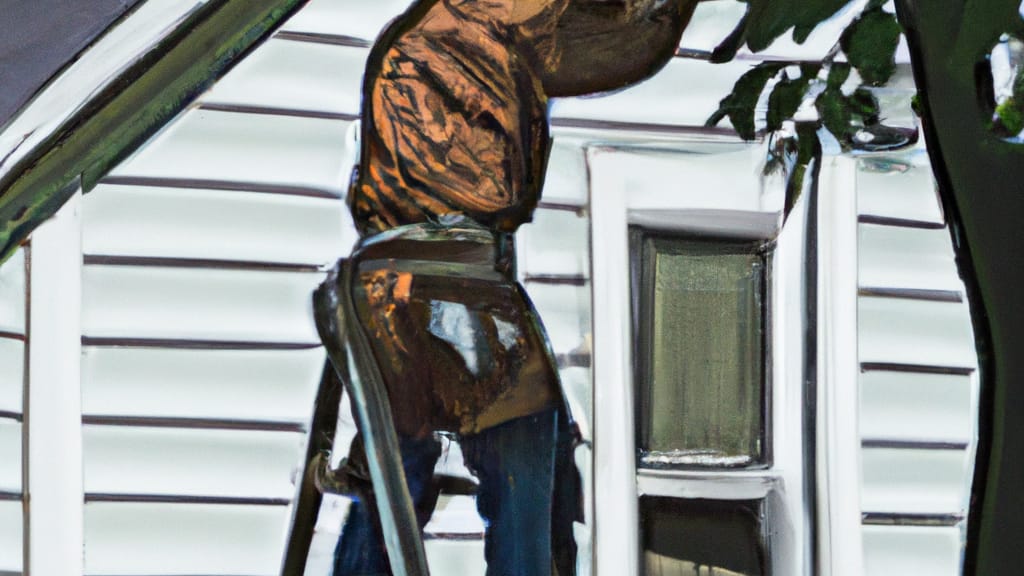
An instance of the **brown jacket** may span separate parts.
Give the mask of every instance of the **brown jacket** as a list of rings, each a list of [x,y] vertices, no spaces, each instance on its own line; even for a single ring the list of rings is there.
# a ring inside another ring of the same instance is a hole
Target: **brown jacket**
[[[496,270],[495,231],[511,232],[529,219],[538,201],[550,145],[547,121],[547,102],[539,76],[544,36],[550,37],[565,0],[559,0],[528,23],[510,26],[508,17],[515,0],[434,0],[421,3],[389,27],[372,52],[365,77],[362,164],[350,198],[353,214],[365,241],[358,251],[356,305],[362,324],[366,328],[389,390],[398,433],[415,437],[440,429],[470,434],[557,405],[561,393],[544,332],[521,285]],[[475,278],[426,272],[408,259],[442,262],[459,260],[480,272]],[[442,240],[453,226],[431,224],[462,215],[472,241]],[[403,230],[419,235],[429,228],[437,241],[402,241]],[[401,244],[418,246],[403,253]]]
[[[362,165],[350,197],[354,218],[363,233],[371,233],[410,223],[429,221],[446,214],[461,213],[492,229],[512,231],[529,219],[539,197],[550,146],[547,119],[547,100],[539,77],[543,64],[536,49],[550,39],[565,0],[554,1],[548,11],[522,25],[509,25],[505,14],[516,0],[434,0],[421,3],[390,26],[371,53],[364,82]]]
[[[487,231],[509,233],[530,220],[540,196],[550,146],[547,94],[569,95],[615,88],[648,76],[670,58],[696,0],[624,0],[620,3],[589,0],[421,0],[389,26],[371,51],[364,80],[361,165],[348,199],[365,248],[376,236],[404,227],[414,235],[423,233],[415,228],[459,216]],[[424,273],[391,243],[382,242],[369,262],[359,250],[356,304],[360,319],[370,336],[389,391],[399,433],[418,436],[439,429],[471,433],[557,405],[561,394],[544,331],[523,289],[508,276],[471,280]],[[414,259],[442,260],[450,245],[424,243],[414,250]],[[494,269],[494,244],[483,257],[478,251],[466,261]],[[538,7],[542,10],[524,19],[519,11]]]

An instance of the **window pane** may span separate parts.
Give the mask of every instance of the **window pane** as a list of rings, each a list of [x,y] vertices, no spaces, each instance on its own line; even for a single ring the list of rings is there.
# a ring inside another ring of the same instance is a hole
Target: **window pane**
[[[689,500],[659,497],[642,497],[640,501],[643,575],[650,576],[760,576],[767,573],[761,501],[735,501]]]
[[[765,256],[757,244],[732,244],[645,235],[641,243],[639,350],[639,432],[642,466],[744,466],[763,462],[764,398],[764,316]]]

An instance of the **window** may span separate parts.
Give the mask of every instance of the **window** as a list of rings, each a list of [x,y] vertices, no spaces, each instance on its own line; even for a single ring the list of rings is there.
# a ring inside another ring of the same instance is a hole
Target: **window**
[[[634,325],[636,345],[637,433],[640,468],[746,467],[761,466],[769,462],[766,438],[766,283],[767,258],[763,243],[722,241],[651,233],[639,228],[632,228]]]
[[[764,502],[757,500],[722,501],[701,499],[682,499],[658,497],[641,497],[640,502],[643,575],[648,576],[759,576],[767,573],[763,515]]]

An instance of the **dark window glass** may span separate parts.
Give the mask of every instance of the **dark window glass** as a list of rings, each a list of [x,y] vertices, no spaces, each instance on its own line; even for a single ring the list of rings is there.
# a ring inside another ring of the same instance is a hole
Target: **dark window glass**
[[[762,244],[724,242],[661,236],[634,230],[634,282],[637,313],[637,423],[641,467],[750,466],[765,463],[765,316],[766,256]]]
[[[660,497],[641,497],[640,502],[641,523],[642,573],[646,576],[760,576],[767,574],[763,511],[762,501],[735,501],[689,500]]]

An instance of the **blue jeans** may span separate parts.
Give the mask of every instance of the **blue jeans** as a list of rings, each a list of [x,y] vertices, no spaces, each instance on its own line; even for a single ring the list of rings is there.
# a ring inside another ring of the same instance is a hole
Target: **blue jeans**
[[[459,440],[465,463],[478,479],[477,507],[486,527],[485,550],[488,576],[542,576],[551,574],[552,558],[552,496],[554,484],[557,425],[557,410],[550,410],[513,420]],[[335,553],[335,576],[388,575],[390,571],[375,508],[373,502],[357,501],[352,504]],[[431,487],[434,467],[441,453],[441,446],[435,438],[421,439],[400,438],[400,447],[407,481],[421,529],[429,519],[436,502],[436,494]]]

